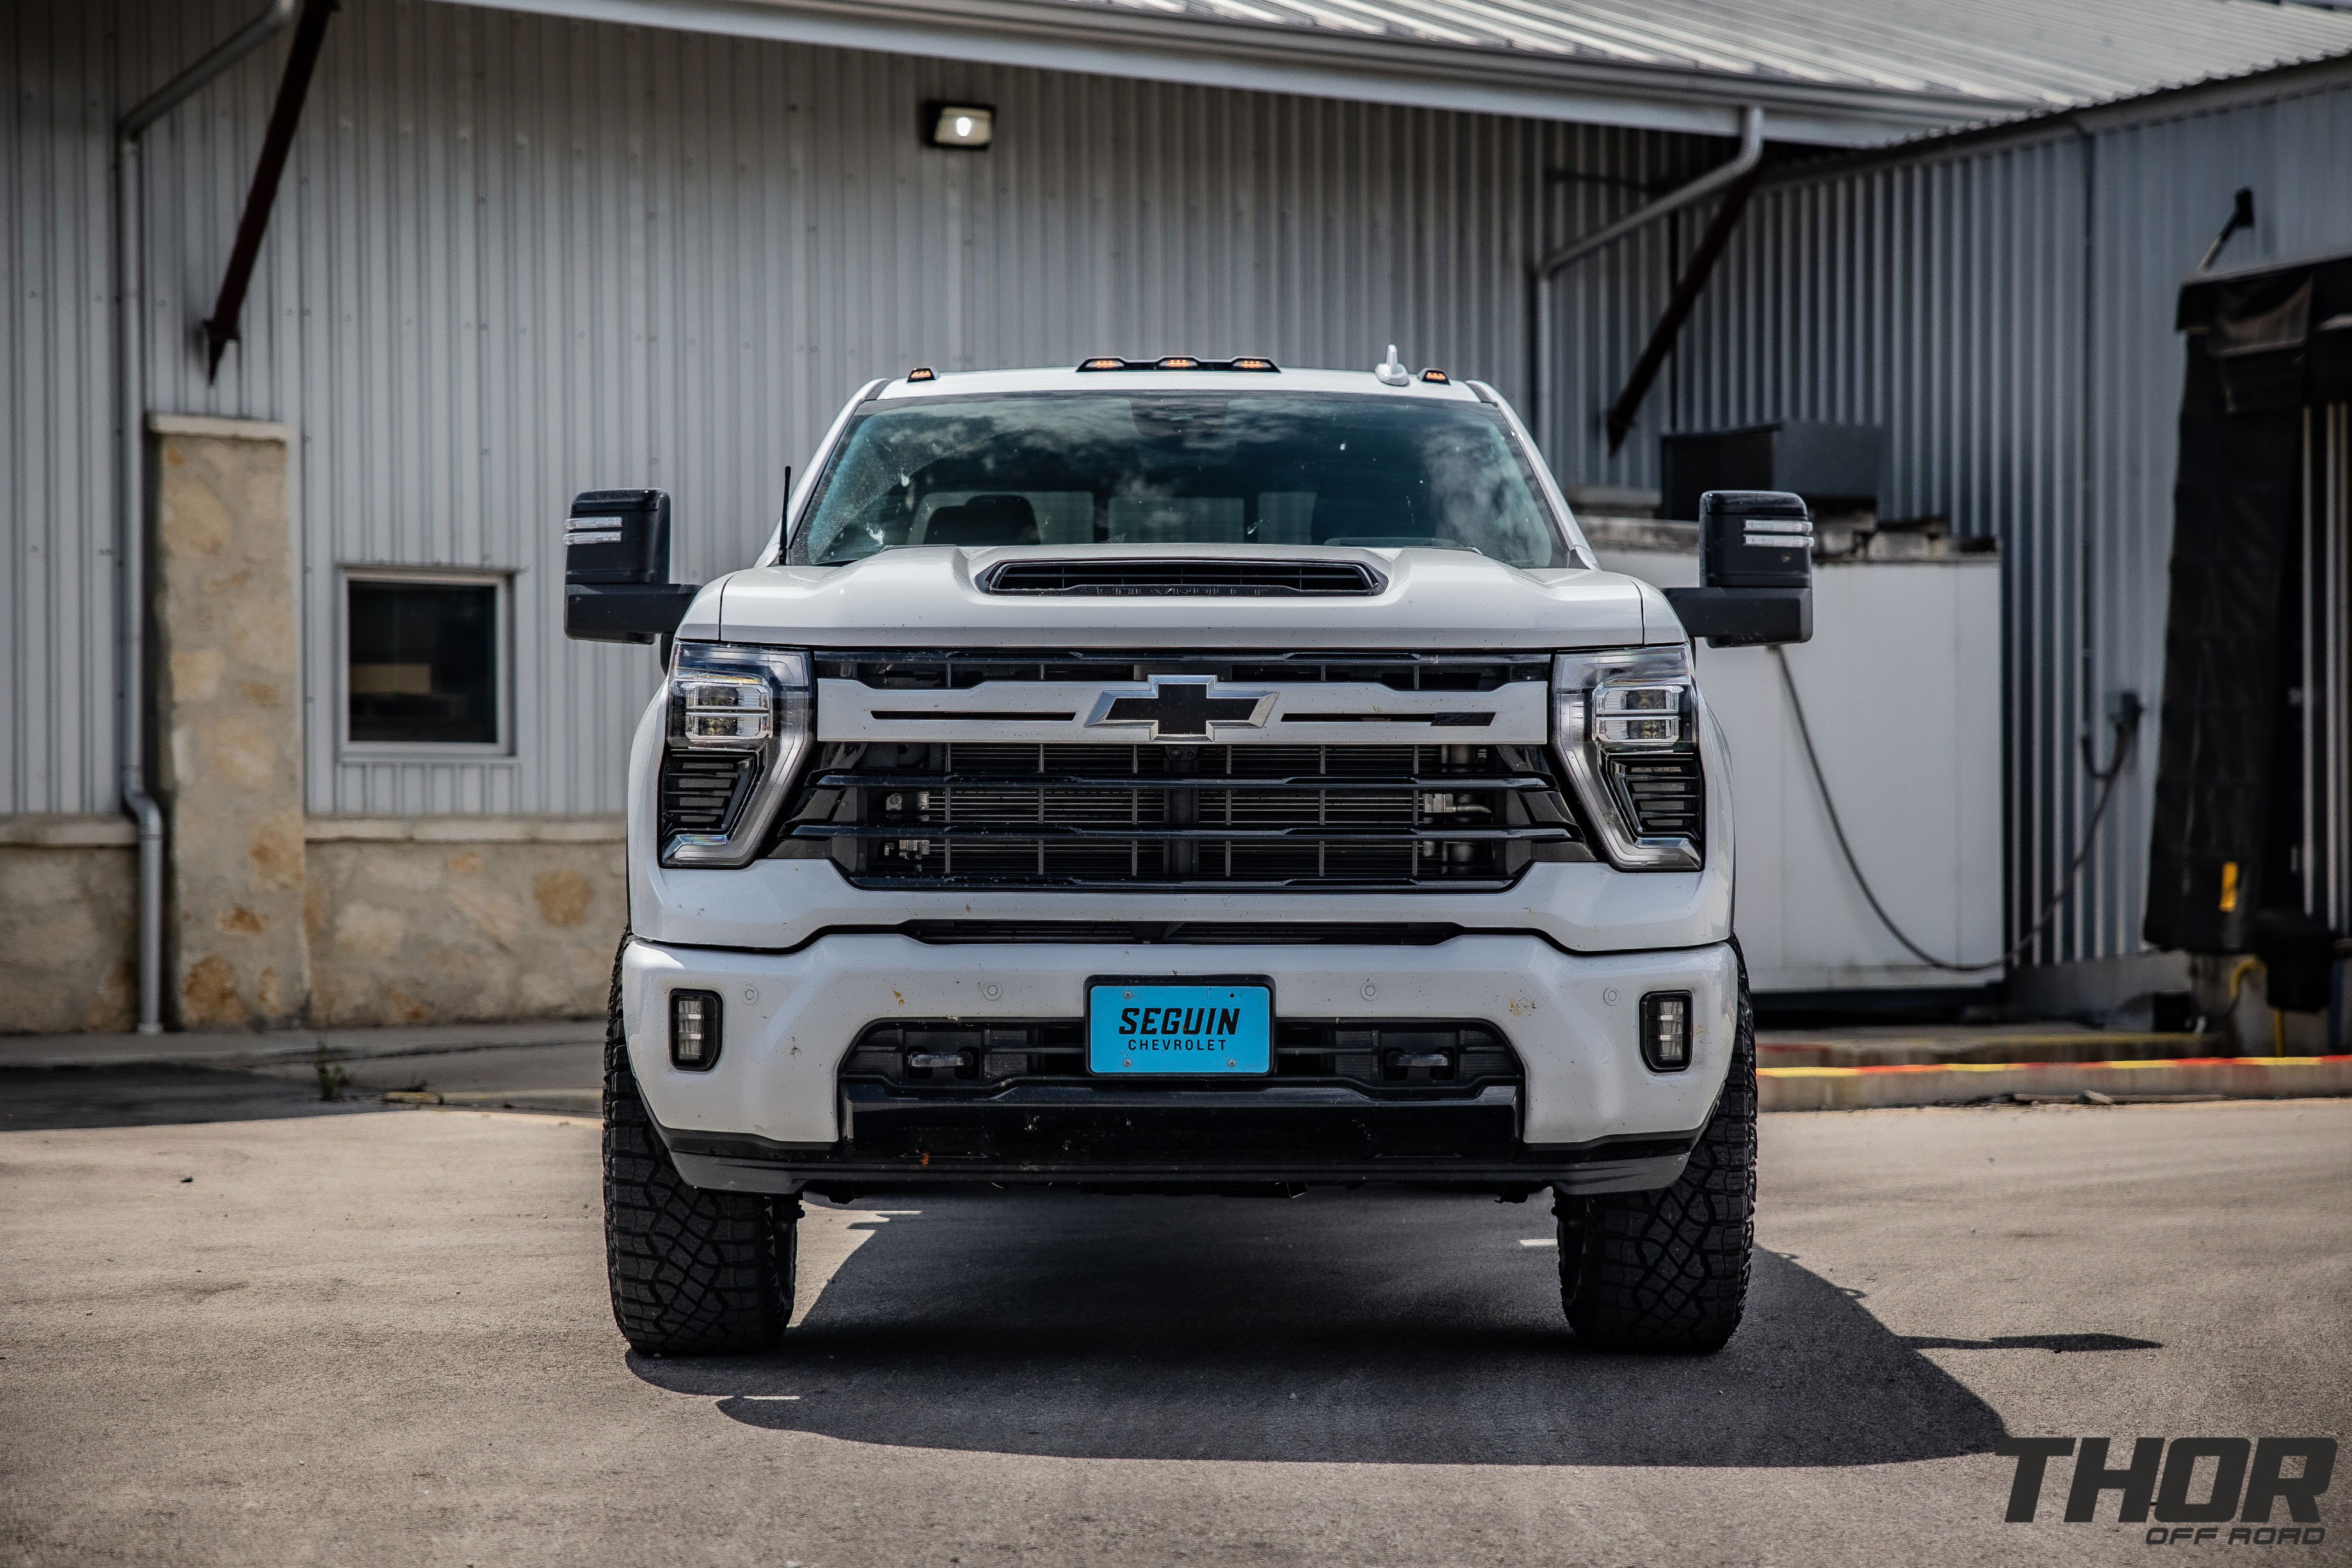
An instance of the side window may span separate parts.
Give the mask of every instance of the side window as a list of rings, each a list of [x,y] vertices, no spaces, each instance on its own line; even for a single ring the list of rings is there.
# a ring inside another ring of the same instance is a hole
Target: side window
[[[508,581],[502,577],[439,575],[409,577],[353,573],[345,578],[342,739],[348,750],[501,753],[509,747],[507,645]]]

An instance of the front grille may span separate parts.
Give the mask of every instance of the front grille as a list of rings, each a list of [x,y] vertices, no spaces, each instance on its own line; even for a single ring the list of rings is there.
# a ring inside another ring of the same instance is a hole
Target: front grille
[[[982,575],[981,588],[989,593],[1083,596],[1282,597],[1374,595],[1385,590],[1385,580],[1370,567],[1351,561],[1283,560],[1120,559],[1017,560],[1003,563]]]
[[[782,833],[797,845],[818,840],[859,886],[1018,886],[1448,887],[1507,883],[1535,858],[1586,858],[1583,838],[1541,747],[1486,745],[1284,746],[828,742],[800,788]]]
[[[1482,1023],[1445,1020],[1361,1024],[1347,1021],[1277,1020],[1270,1078],[1282,1082],[1339,1082],[1385,1096],[1471,1095],[1490,1085],[1519,1085],[1523,1071],[1512,1048],[1494,1029]],[[844,1082],[866,1081],[953,1099],[985,1095],[1024,1084],[1100,1082],[1087,1071],[1083,1022],[1076,1019],[974,1024],[946,1020],[876,1024],[863,1031],[840,1069]],[[1230,1081],[1236,1089],[1265,1082],[1268,1078],[1253,1074]],[[1121,1074],[1118,1086],[1132,1090],[1139,1081]],[[913,1066],[917,1057],[936,1065]],[[1207,1081],[1187,1080],[1190,1088]]]
[[[658,838],[665,845],[680,833],[723,835],[728,831],[760,766],[758,756],[749,753],[666,750],[661,762],[658,789]]]

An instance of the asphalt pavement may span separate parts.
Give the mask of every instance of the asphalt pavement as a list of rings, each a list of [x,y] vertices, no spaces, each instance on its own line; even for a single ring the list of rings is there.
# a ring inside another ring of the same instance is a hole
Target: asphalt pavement
[[[267,1073],[160,1067],[0,1073],[0,1553],[36,1563],[1095,1564],[1817,1564],[2352,1561],[2352,1479],[2322,1500],[2331,1530],[2319,1546],[2146,1546],[2144,1525],[2062,1522],[2056,1485],[2032,1525],[2002,1521],[2014,1464],[1990,1452],[2001,1436],[2343,1436],[2352,1419],[2352,1101],[1897,1110],[1766,1116],[1755,1283],[1747,1326],[1720,1355],[1661,1360],[1588,1352],[1561,1320],[1548,1207],[1396,1193],[1317,1193],[1294,1200],[987,1194],[809,1207],[795,1326],[783,1349],[753,1360],[641,1360],[625,1352],[604,1302],[593,1117],[322,1100],[300,1067]],[[580,1064],[484,1052],[470,1065],[379,1059],[364,1070],[488,1094],[564,1087]]]

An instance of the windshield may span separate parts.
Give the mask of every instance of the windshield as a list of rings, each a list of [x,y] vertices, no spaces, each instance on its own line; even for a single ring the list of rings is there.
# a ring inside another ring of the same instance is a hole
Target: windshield
[[[1082,393],[940,399],[884,405],[854,420],[786,559],[814,565],[851,561],[893,547],[931,545],[1226,544],[1433,547],[1470,550],[1520,568],[1566,564],[1566,552],[1498,413],[1485,404],[1341,394]]]

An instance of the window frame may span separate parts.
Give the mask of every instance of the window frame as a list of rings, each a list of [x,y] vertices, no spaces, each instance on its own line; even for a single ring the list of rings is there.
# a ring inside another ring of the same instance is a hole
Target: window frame
[[[513,570],[344,565],[340,569],[336,594],[335,738],[337,760],[353,763],[431,760],[509,761],[515,758],[513,595]],[[497,738],[489,742],[356,741],[351,734],[351,591],[359,582],[440,587],[485,586],[493,589],[493,677],[491,685]]]

